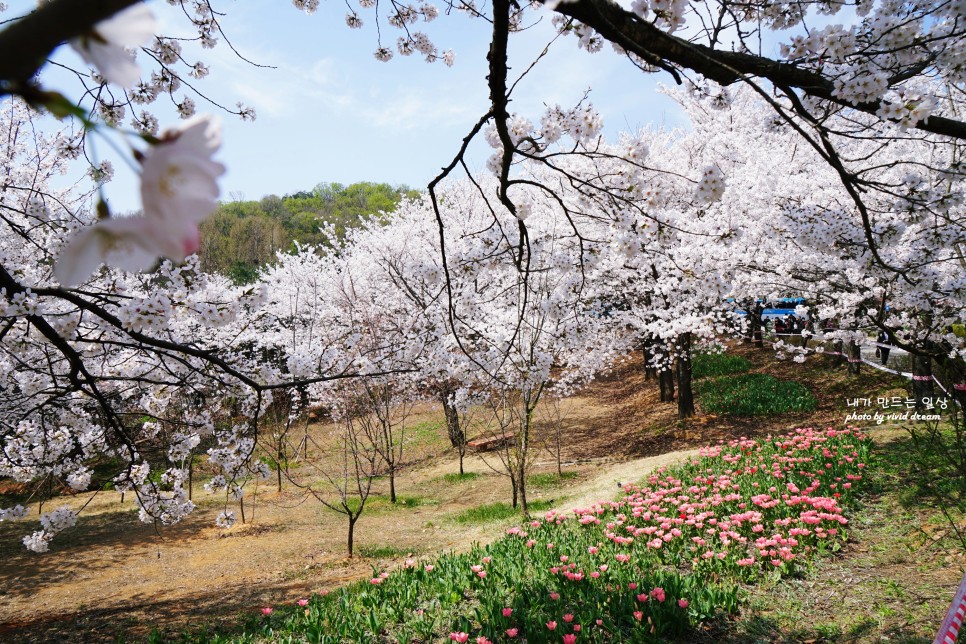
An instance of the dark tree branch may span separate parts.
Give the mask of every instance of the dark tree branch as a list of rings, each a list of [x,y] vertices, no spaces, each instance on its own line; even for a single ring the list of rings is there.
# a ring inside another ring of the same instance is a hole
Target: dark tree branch
[[[880,106],[878,102],[867,102],[854,105],[833,96],[834,82],[824,75],[792,63],[782,62],[750,53],[721,50],[685,40],[667,33],[610,0],[577,0],[560,4],[555,11],[580,21],[593,28],[603,37],[649,62],[660,60],[696,72],[722,85],[730,85],[749,77],[766,79],[775,85],[793,88],[813,97],[829,101],[848,108],[875,115]],[[931,116],[914,127],[919,130],[960,139],[966,139],[966,125],[963,121],[937,116]],[[922,72],[931,61],[917,63],[896,73],[889,81],[890,87]]]
[[[42,4],[34,11],[13,23],[0,33],[0,93],[22,93],[28,89],[29,81],[55,49],[66,41],[79,37],[90,32],[96,24],[137,3],[139,0],[54,0]]]

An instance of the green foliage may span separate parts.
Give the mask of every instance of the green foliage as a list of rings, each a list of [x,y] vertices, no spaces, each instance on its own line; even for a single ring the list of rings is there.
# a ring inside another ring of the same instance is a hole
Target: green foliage
[[[566,481],[576,479],[579,473],[572,471],[565,471],[558,475],[556,472],[532,474],[527,479],[529,486],[538,487],[551,487],[561,485]]]
[[[796,382],[779,380],[769,375],[756,373],[705,380],[695,383],[695,390],[705,411],[713,413],[722,413],[743,416],[753,416],[814,411],[817,405],[816,397],[804,386]]]
[[[458,484],[463,482],[475,480],[481,477],[482,474],[475,472],[466,472],[462,473],[450,473],[443,475],[442,479],[447,483],[454,484]]]
[[[461,524],[484,523],[504,520],[520,515],[520,510],[507,503],[499,502],[474,507],[460,512],[453,517],[454,521]],[[538,500],[528,503],[528,509],[532,512],[543,512],[551,507],[551,501]]]
[[[259,268],[272,261],[278,252],[290,252],[296,244],[325,247],[328,241],[321,231],[323,226],[330,226],[336,237],[341,239],[349,229],[360,227],[368,218],[383,222],[403,197],[416,197],[419,193],[404,186],[393,186],[383,183],[362,182],[346,186],[336,183],[321,183],[312,190],[280,197],[271,194],[258,201],[236,201],[224,203],[200,225],[202,240],[201,263],[203,270],[225,274],[238,284],[250,283],[256,279]]]
[[[713,353],[699,352],[694,355],[692,363],[692,375],[694,379],[719,376],[749,371],[751,363],[743,357],[724,353]]]

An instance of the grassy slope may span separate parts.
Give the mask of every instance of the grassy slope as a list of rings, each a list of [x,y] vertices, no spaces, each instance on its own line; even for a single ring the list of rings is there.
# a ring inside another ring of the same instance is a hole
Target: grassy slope
[[[707,642],[751,642],[888,641],[930,642],[966,565],[961,545],[946,528],[940,512],[910,490],[909,445],[904,433],[893,428],[874,431],[885,468],[873,470],[876,484],[852,526],[853,541],[836,555],[823,560],[806,577],[747,589],[747,600],[739,618],[693,636]],[[675,419],[672,405],[658,406],[655,383],[645,383],[634,361],[595,385],[573,404],[592,407],[601,414],[568,428],[570,442],[564,452],[576,459],[608,453],[620,460],[697,446],[743,435],[759,436],[799,426],[841,425],[848,411],[845,399],[858,396],[905,395],[903,382],[867,368],[857,377],[846,375],[844,367],[825,357],[801,365],[775,360],[772,353],[740,345],[735,352],[752,360],[752,371],[804,383],[818,398],[817,412],[751,419],[708,414],[700,410],[697,418],[681,423]],[[426,451],[415,449],[426,465],[440,458],[446,448],[430,445],[429,421],[423,431],[414,432],[417,444],[427,441]],[[401,556],[398,545],[392,552],[373,542],[363,554],[379,560]],[[568,480],[568,495],[580,495],[580,485]]]

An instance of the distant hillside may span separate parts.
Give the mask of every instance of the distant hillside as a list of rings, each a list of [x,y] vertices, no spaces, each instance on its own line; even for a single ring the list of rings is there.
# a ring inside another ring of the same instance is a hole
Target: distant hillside
[[[332,225],[339,238],[349,229],[357,227],[366,219],[381,212],[390,213],[404,196],[417,196],[419,192],[404,186],[393,186],[383,183],[360,182],[346,186],[336,183],[321,183],[311,190],[284,196],[269,195],[257,201],[235,201],[224,203],[201,224],[202,247],[200,252],[202,269],[225,274],[240,284],[254,280],[259,267],[274,260],[277,251],[290,251],[295,243],[324,246],[326,242],[319,229],[324,225]]]

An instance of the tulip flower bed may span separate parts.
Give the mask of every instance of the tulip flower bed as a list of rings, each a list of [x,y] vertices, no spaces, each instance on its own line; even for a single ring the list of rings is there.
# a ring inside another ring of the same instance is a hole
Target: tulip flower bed
[[[737,611],[739,585],[762,577],[795,574],[807,569],[816,554],[837,549],[846,538],[847,519],[843,515],[861,481],[870,443],[857,430],[804,430],[760,441],[742,440],[701,450],[701,456],[681,467],[655,472],[640,485],[627,485],[621,499],[563,513],[547,512],[541,518],[508,530],[504,539],[460,554],[447,554],[430,561],[406,560],[403,568],[391,573],[374,570],[372,579],[289,607],[267,608],[248,625],[246,639],[259,642],[264,638],[315,642],[438,641],[445,638],[458,642],[597,642],[658,641],[682,635],[700,622]]]

